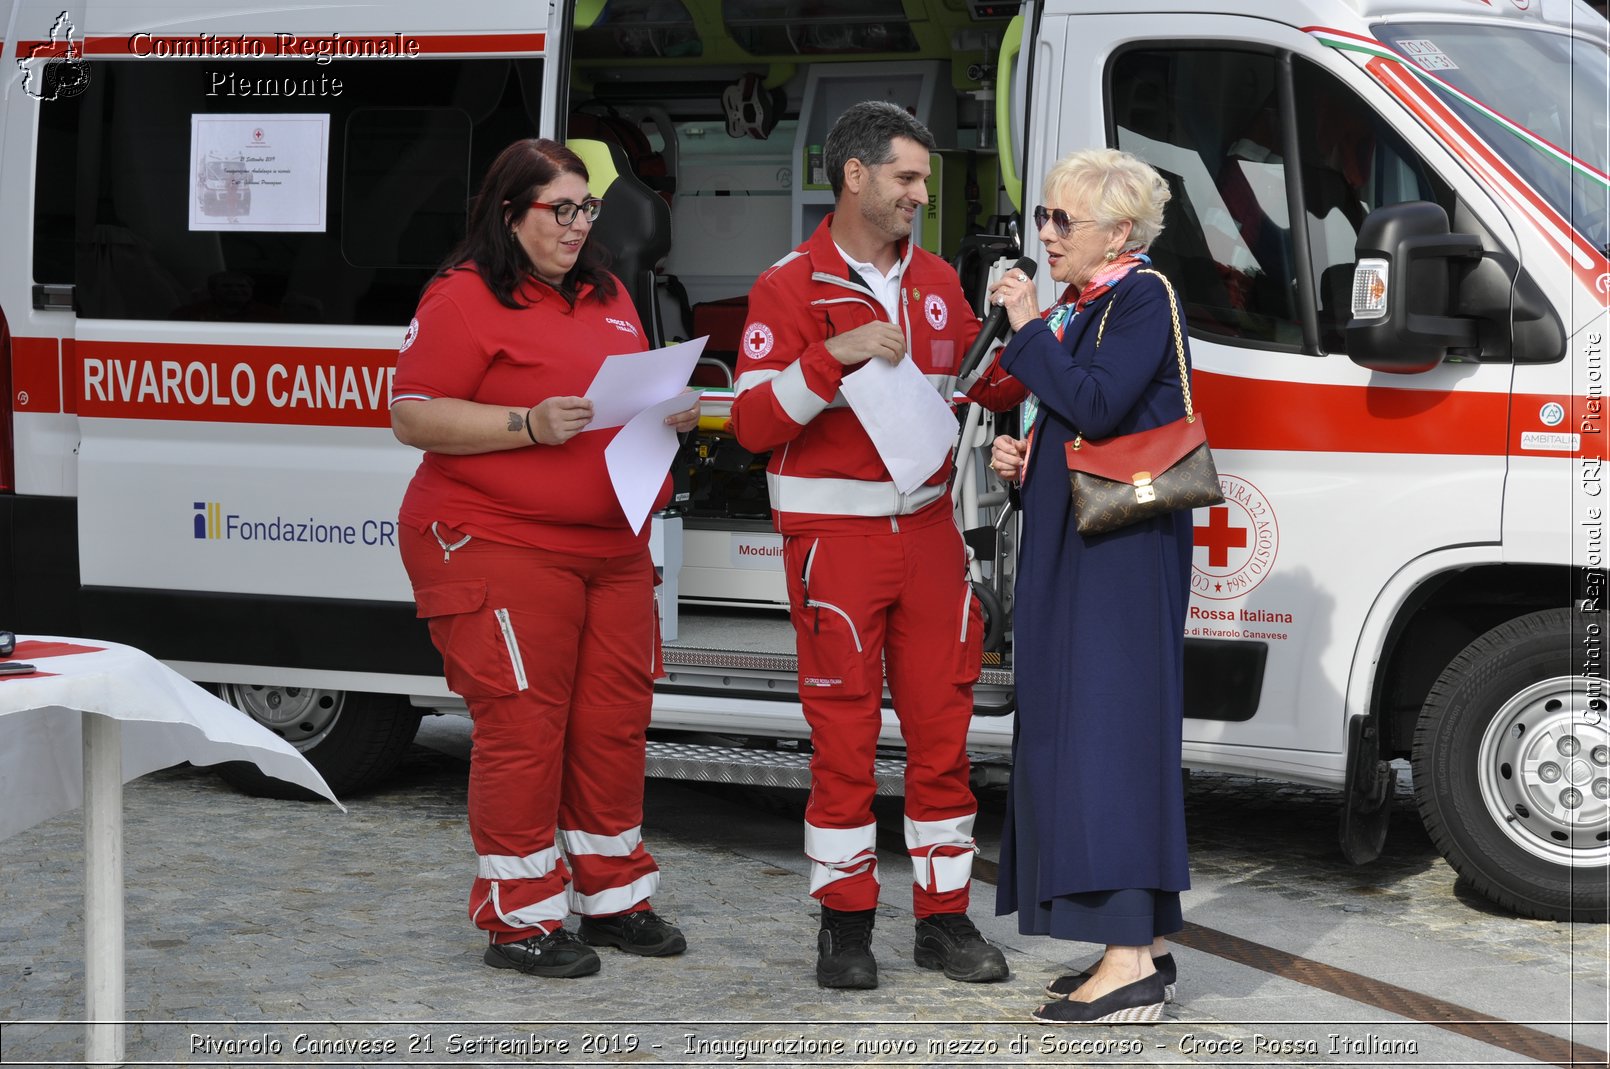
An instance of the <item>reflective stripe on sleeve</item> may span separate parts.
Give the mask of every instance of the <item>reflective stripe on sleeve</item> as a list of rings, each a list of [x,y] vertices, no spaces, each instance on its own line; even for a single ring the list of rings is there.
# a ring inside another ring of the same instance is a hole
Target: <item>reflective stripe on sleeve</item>
[[[738,376],[734,383],[734,392],[735,396],[739,395],[777,377],[781,373],[773,369],[766,369],[746,372]]]
[[[802,364],[796,360],[780,373],[773,381],[773,395],[789,418],[800,425],[806,424],[827,407],[832,399],[824,400],[807,386]]]

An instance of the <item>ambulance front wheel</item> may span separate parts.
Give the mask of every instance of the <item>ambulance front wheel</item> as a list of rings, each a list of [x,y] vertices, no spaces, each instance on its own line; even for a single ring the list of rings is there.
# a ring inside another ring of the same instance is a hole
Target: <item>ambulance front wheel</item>
[[[1456,656],[1432,687],[1420,714],[1413,746],[1413,777],[1417,803],[1430,837],[1454,869],[1486,898],[1524,915],[1559,921],[1605,921],[1607,902],[1606,866],[1610,853],[1605,827],[1610,813],[1610,723],[1602,679],[1580,674],[1574,660],[1587,638],[1602,644],[1603,636],[1583,633],[1602,624],[1592,616],[1573,619],[1570,609],[1554,609],[1518,617],[1483,634]]]
[[[220,697],[296,747],[320,773],[338,798],[356,794],[375,786],[395,768],[415,736],[422,714],[405,697],[314,688],[265,685],[223,684],[218,687]],[[296,785],[265,775],[249,762],[232,762],[218,765],[219,776],[245,794],[261,797],[313,800],[316,796]]]

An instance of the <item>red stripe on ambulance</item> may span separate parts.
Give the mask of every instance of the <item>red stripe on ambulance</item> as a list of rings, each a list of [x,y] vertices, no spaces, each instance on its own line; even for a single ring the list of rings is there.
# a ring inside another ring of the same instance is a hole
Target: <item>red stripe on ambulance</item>
[[[13,402],[17,413],[62,412],[61,366],[58,357],[58,341],[54,338],[34,338],[12,337],[11,342]]]
[[[547,49],[545,32],[454,34],[329,34],[325,35],[255,34],[165,35],[137,32],[124,35],[101,35],[88,37],[80,45],[85,56],[121,56],[199,59],[388,58],[396,56],[542,53]],[[67,56],[73,41],[23,40],[16,45],[17,58],[53,58]]]

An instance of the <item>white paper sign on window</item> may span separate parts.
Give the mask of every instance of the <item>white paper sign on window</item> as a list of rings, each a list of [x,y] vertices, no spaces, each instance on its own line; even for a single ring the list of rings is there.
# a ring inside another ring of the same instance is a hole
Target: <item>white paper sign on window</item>
[[[189,229],[201,231],[325,231],[330,117],[326,114],[192,114]]]

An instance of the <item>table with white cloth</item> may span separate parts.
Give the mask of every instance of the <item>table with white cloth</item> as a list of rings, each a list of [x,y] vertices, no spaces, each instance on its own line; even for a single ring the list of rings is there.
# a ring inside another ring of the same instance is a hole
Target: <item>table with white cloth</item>
[[[321,776],[295,748],[241,712],[136,648],[90,639],[20,636],[10,661],[34,664],[35,673],[0,676],[0,840],[83,804],[85,836],[85,905],[86,1063],[120,1065],[124,1055],[124,952],[122,783],[185,761],[202,766],[228,761],[250,761],[269,776],[292,782],[338,803]]]

